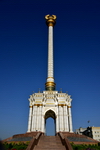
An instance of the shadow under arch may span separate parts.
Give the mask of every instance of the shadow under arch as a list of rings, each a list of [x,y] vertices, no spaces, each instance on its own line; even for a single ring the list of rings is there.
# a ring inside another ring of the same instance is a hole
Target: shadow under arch
[[[54,111],[50,109],[51,110],[48,110],[45,114],[45,132],[48,137],[50,135],[53,136],[56,134],[56,116]]]

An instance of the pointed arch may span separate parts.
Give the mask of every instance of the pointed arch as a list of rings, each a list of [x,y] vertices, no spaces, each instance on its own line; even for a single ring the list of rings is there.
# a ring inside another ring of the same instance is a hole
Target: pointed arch
[[[47,135],[52,135],[50,134],[55,135],[56,129],[56,117],[55,113],[52,109],[48,109],[45,113],[45,130]],[[47,126],[49,125],[50,127]],[[49,120],[49,123],[48,122]]]

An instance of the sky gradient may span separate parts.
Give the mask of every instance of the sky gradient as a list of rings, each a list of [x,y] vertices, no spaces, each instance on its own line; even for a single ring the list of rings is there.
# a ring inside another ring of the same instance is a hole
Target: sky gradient
[[[45,90],[45,84],[47,76],[47,58],[48,36],[48,29],[45,23],[44,16],[48,14],[52,15],[53,14],[57,16],[57,22],[54,28],[54,73],[56,86],[56,90],[60,91],[60,88],[62,88],[62,93],[67,91],[69,95],[72,95],[72,112],[73,128],[74,130],[80,127],[94,126],[99,127],[100,125],[100,57],[100,0],[75,0],[53,0],[49,1],[45,0],[39,1],[41,0],[0,0],[0,72],[0,120],[0,138],[3,139],[7,138],[13,135],[27,132],[28,122],[29,109],[29,105],[28,98],[33,92],[37,93],[40,87],[41,91]],[[52,132],[51,124],[51,120],[49,120],[49,132]],[[90,120],[90,123],[87,121]]]

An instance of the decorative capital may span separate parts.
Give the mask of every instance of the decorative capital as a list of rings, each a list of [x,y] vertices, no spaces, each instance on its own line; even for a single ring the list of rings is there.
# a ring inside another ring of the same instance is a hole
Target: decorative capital
[[[47,25],[50,26],[54,26],[56,22],[56,15],[54,15],[50,16],[49,14],[45,16],[46,22]]]

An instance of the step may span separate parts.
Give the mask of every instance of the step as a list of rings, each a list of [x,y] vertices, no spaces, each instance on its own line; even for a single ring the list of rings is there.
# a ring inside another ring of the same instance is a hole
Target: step
[[[41,136],[39,142],[38,143],[34,148],[34,150],[66,150],[65,146],[63,146],[61,141],[59,137],[57,136]]]

